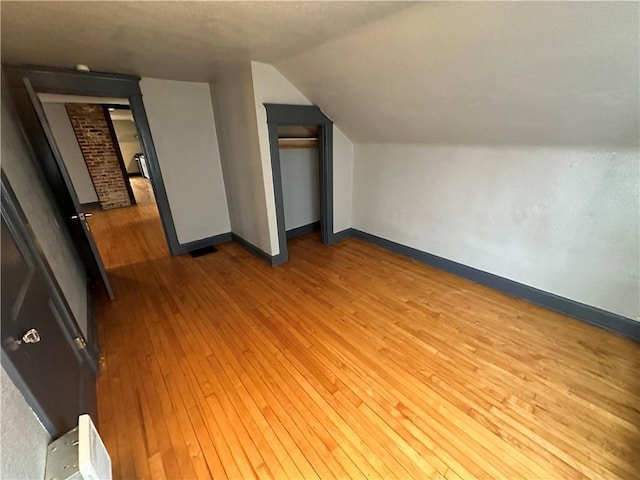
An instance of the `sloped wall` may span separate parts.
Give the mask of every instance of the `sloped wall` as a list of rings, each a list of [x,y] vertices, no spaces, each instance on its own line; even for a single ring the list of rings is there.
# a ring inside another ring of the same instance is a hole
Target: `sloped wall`
[[[637,146],[639,90],[638,85],[640,30],[640,2],[473,2],[419,2],[386,17],[276,63],[278,70],[339,125],[355,143],[381,143],[449,145],[472,145],[623,146],[629,148]]]

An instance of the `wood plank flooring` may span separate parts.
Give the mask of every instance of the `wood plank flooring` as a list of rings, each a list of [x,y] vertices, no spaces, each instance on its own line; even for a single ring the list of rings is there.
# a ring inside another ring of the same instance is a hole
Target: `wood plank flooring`
[[[435,478],[439,479],[482,478],[527,479],[638,478],[640,437],[640,346],[631,341],[354,240],[325,247],[312,235],[290,241],[290,262],[273,269],[233,243],[221,245],[218,252],[198,258],[159,256],[109,269],[117,301],[99,300],[97,310],[103,354],[98,386],[99,429],[113,460],[114,478],[266,478],[287,479],[316,478]],[[131,246],[136,242],[123,231],[119,241]]]
[[[169,252],[160,220],[151,185],[148,179],[141,177],[131,177],[129,179],[138,205],[94,212],[88,221],[104,264],[107,269],[149,260],[169,257]]]

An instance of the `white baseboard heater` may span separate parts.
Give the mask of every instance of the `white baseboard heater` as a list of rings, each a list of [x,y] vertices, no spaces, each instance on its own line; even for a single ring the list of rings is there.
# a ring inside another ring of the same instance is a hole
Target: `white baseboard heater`
[[[112,480],[111,460],[105,447],[89,415],[84,414],[79,417],[78,426],[51,443],[48,447],[45,474],[45,480]]]

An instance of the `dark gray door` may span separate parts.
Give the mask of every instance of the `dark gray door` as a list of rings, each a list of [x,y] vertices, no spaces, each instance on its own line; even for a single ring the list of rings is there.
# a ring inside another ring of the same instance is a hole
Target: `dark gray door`
[[[77,425],[77,417],[82,409],[82,361],[76,345],[66,329],[63,320],[63,313],[51,289],[46,276],[37,257],[38,253],[20,223],[7,207],[3,197],[0,246],[1,250],[0,263],[1,303],[0,322],[2,341],[2,364],[18,384],[40,418],[53,436],[61,434]]]
[[[63,180],[65,186],[68,191],[73,204],[70,211],[62,211],[63,215],[68,215],[71,220],[81,226],[79,229],[75,228],[70,229],[71,235],[80,235],[84,237],[76,240],[76,244],[87,245],[87,253],[91,258],[93,266],[94,265],[110,299],[114,300],[114,295],[108,276],[91,231],[85,217],[85,213],[81,211],[81,206],[60,152],[56,143],[42,105],[36,93],[28,79],[25,79],[25,86],[47,140],[57,166],[59,173]]]

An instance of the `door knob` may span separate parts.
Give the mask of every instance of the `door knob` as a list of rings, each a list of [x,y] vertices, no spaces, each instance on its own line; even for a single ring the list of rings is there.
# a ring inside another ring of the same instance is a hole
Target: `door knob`
[[[72,215],[70,219],[77,220],[75,219],[84,220],[87,218],[92,216],[92,213],[86,213],[80,212],[76,215]]]
[[[23,343],[36,343],[40,342],[41,338],[39,332],[35,329],[32,328],[23,335],[22,339]]]

